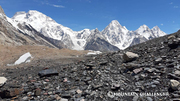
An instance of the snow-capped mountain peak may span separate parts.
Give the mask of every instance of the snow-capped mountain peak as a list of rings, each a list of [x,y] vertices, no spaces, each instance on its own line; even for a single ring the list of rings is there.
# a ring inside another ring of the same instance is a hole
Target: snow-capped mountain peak
[[[148,40],[152,38],[158,37],[166,34],[163,32],[156,26],[154,28],[150,29],[149,28],[147,25],[143,25],[139,27],[136,31],[130,31],[124,26],[123,26],[116,20],[111,21],[107,27],[101,32],[96,28],[95,30],[86,29],[79,31],[74,31],[67,27],[65,27],[60,24],[59,24],[51,18],[42,13],[35,10],[31,10],[26,13],[27,12],[17,12],[11,19],[7,17],[9,22],[18,29],[20,30],[20,28],[18,28],[18,24],[26,25],[28,26],[30,25],[31,26],[37,31],[45,36],[53,39],[62,41],[67,47],[68,48],[78,50],[83,50],[85,45],[90,41],[87,40],[91,40],[93,37],[96,41],[96,39],[101,39],[121,49],[124,49],[131,45],[135,37],[136,39],[133,44],[135,44],[137,42],[142,42],[142,40],[138,40],[138,38],[143,38],[143,41],[145,37]],[[27,34],[30,35],[30,34],[32,33]]]
[[[116,20],[114,20],[110,22],[112,23],[108,24],[113,27],[122,27],[120,23]]]
[[[139,27],[135,32],[139,34],[140,35],[144,36],[146,39],[150,39],[152,36],[151,30],[147,25],[143,25]]]
[[[30,25],[36,30],[45,36],[56,40],[60,40],[63,41],[66,46],[71,49],[79,50],[83,50],[83,46],[85,43],[84,39],[78,39],[77,37],[77,33],[79,32],[76,32],[67,27],[65,27],[60,24],[59,24],[56,22],[51,18],[42,13],[35,10],[30,10],[30,11],[26,13],[22,12],[19,12],[15,14],[12,18],[11,24],[12,22],[14,26],[16,24],[17,27],[18,23],[23,24]]]
[[[154,30],[159,30],[161,29],[157,26],[155,26],[151,29]]]
[[[127,41],[126,37],[129,31],[125,26],[121,26],[119,22],[117,20],[113,20],[102,32],[102,33],[106,38],[108,41],[109,42],[113,45],[117,46],[118,48],[122,49],[122,44],[123,44],[126,39]]]
[[[141,32],[145,30],[150,30],[150,28],[146,25],[145,24],[141,26],[136,30],[139,32]]]
[[[163,36],[167,34],[160,30],[161,29],[157,26],[156,26],[151,29],[153,34],[157,37]]]

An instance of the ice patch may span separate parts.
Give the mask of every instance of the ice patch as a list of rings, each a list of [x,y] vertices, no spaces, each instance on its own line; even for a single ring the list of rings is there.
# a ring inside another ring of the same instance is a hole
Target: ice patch
[[[88,55],[92,55],[101,54],[103,52],[97,51],[91,51],[86,54]]]
[[[26,63],[30,62],[32,58],[33,58],[29,52],[28,52],[23,55],[16,61],[15,62],[14,64],[7,64],[7,66],[11,66],[18,65],[22,63]]]

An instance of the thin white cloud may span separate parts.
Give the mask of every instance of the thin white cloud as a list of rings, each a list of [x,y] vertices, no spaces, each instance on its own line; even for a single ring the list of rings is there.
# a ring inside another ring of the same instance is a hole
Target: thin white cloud
[[[45,4],[51,6],[58,8],[65,8],[65,6],[52,4],[48,3]]]
[[[66,8],[64,6],[60,5],[51,5],[58,8]]]
[[[174,2],[169,3],[172,5],[173,3]]]
[[[164,24],[161,24],[162,27]]]
[[[42,5],[46,5],[58,8],[64,8],[66,7],[62,5],[52,4],[48,2],[50,1],[46,0],[33,0],[33,1],[41,3]],[[61,0],[57,1],[60,2],[60,1]]]
[[[174,6],[174,8],[179,8],[179,6]]]

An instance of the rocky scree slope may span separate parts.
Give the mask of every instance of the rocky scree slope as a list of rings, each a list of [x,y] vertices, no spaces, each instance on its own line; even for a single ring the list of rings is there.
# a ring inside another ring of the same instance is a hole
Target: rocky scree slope
[[[82,101],[86,100],[88,101],[92,100],[99,101],[109,100],[108,101],[120,100],[125,101],[153,101],[151,100],[160,101],[178,101],[180,96],[180,46],[180,31],[177,32],[173,34],[162,37],[136,45],[125,50],[121,51],[106,53],[98,55],[86,60],[75,63],[64,65],[54,64],[53,65],[53,60],[48,62],[52,64],[49,68],[47,68],[46,62],[39,60],[39,64],[36,64],[22,68],[1,70],[0,76],[7,78],[7,80],[4,85],[0,89],[0,98],[2,101],[9,100],[19,100],[23,101],[32,100],[38,101],[40,100],[47,101],[51,100],[60,101]],[[121,92],[134,92],[134,94],[137,94],[145,92],[150,93],[164,93],[159,96],[141,96],[122,96],[118,95]]]

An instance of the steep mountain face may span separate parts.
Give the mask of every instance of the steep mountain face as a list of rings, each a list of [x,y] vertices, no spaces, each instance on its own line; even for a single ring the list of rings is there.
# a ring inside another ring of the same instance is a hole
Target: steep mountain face
[[[83,50],[82,46],[80,45],[84,45],[84,40],[82,39],[78,39],[76,38],[77,32],[72,31],[71,29],[63,26],[57,23],[51,18],[39,12],[34,10],[30,10],[30,11],[26,13],[27,12],[17,12],[12,18],[12,20],[15,26],[16,25],[19,23],[21,24],[25,22],[27,24],[31,25],[33,28],[46,37],[50,37],[49,38],[61,41],[70,49]]]
[[[134,36],[135,38],[135,33],[133,31],[129,31],[125,26],[121,26],[119,22],[117,20],[113,20],[102,32],[104,36],[105,36],[108,41],[109,42],[113,45],[118,47],[120,49],[124,49],[128,47],[132,43]]]
[[[91,35],[87,38],[87,42],[84,49],[87,50],[103,51],[107,51],[105,52],[110,51],[117,51],[120,49],[118,48],[117,47],[110,44],[98,29],[96,27],[96,29],[92,31]]]
[[[8,22],[5,14],[2,8],[1,7],[0,5],[0,44],[5,45],[20,45],[27,44],[31,45],[36,44],[33,40],[31,40],[26,36],[21,33],[18,32],[20,31],[15,30],[17,29],[13,27],[15,26],[13,26]]]
[[[7,17],[4,12],[2,8],[0,6],[0,44],[5,45],[36,45],[43,45],[48,46],[54,48],[63,48],[65,47],[62,42],[53,40],[50,38],[44,36],[35,30],[31,25],[25,23],[21,23],[15,22],[17,23],[13,23],[12,24],[13,20]]]
[[[139,43],[141,43],[147,41],[147,40],[144,36],[138,35],[136,35],[133,39],[130,45],[131,46],[135,45]]]
[[[55,48],[60,48],[58,49],[65,48],[67,47],[63,44],[64,43],[59,40],[57,40],[47,37],[46,37],[40,33],[35,30],[31,25],[23,23],[21,25],[19,22],[18,27],[19,32],[23,33],[23,34],[28,36],[33,39],[34,39],[35,42],[39,44]]]
[[[117,20],[113,20],[102,32],[110,43],[116,45],[114,44],[123,43],[121,42],[127,39],[123,39],[125,38],[121,36],[127,36],[125,35],[129,32],[128,31],[125,26],[121,26]]]

